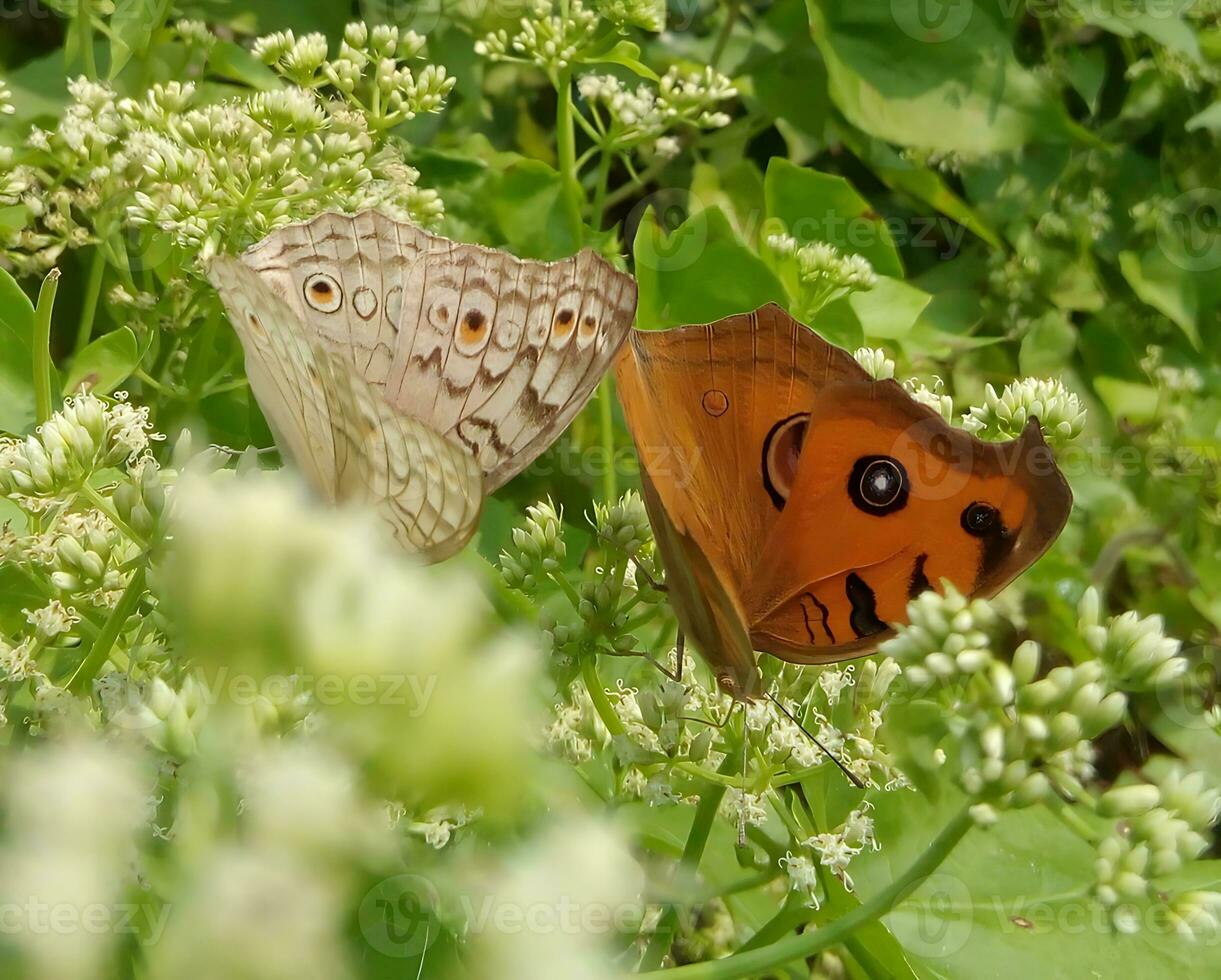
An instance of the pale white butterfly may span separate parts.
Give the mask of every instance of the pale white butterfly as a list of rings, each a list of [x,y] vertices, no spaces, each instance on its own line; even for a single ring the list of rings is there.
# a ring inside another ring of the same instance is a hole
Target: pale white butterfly
[[[354,217],[330,213],[280,229],[238,257],[216,257],[207,268],[242,342],[250,385],[281,447],[297,464],[318,493],[332,501],[365,501],[373,506],[406,548],[436,561],[458,552],[475,531],[483,498],[520,472],[553,442],[584,405],[628,334],[636,308],[636,282],[590,250],[556,263],[524,261],[502,251],[451,241],[369,210]]]

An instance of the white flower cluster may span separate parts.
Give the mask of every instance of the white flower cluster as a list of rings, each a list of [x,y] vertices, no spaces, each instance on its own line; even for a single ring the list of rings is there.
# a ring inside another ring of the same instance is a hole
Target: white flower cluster
[[[799,842],[808,852],[787,852],[781,863],[787,873],[791,891],[804,897],[808,905],[818,909],[821,885],[815,863],[827,868],[851,891],[855,888],[847,870],[852,860],[867,847],[877,850],[879,846],[874,835],[873,819],[868,815],[873,806],[867,802],[850,812],[844,823],[837,831],[813,835]]]
[[[986,385],[984,405],[972,407],[963,418],[963,428],[985,439],[992,440],[1012,439],[1020,436],[1030,418],[1037,418],[1050,445],[1060,448],[1079,436],[1085,425],[1086,413],[1077,395],[1068,390],[1060,380],[1028,378],[1007,385],[999,396],[991,384]]]
[[[1141,366],[1160,387],[1171,393],[1193,394],[1202,390],[1205,384],[1198,370],[1191,366],[1181,367],[1164,363],[1164,349],[1158,345],[1148,345],[1145,356],[1141,360]]]
[[[12,103],[12,92],[8,85],[2,80],[0,80],[0,116],[15,114],[15,108]]]
[[[808,323],[829,303],[855,292],[869,291],[877,282],[877,276],[870,262],[859,254],[844,255],[835,245],[822,241],[804,244],[785,232],[768,235],[767,244],[782,279],[794,297],[793,312],[796,317]]]
[[[0,494],[23,502],[57,496],[78,488],[95,470],[128,464],[145,455],[149,447],[151,425],[148,418],[148,407],[134,406],[123,398],[111,402],[88,393],[67,398],[62,408],[33,434],[22,438],[0,437]]]
[[[621,29],[633,26],[656,33],[664,30],[666,15],[666,0],[597,0],[598,11],[605,18]]]
[[[1036,224],[1036,232],[1049,238],[1072,240],[1078,239],[1091,243],[1109,232],[1113,225],[1110,215],[1112,204],[1110,197],[1102,187],[1094,186],[1083,197],[1072,193],[1055,194],[1051,208],[1043,213]]]
[[[215,45],[218,39],[203,20],[179,19],[173,25],[173,31],[186,45],[206,50]]]
[[[675,133],[684,129],[707,130],[721,128],[729,124],[730,116],[715,106],[737,96],[737,91],[728,78],[709,67],[702,72],[682,73],[673,66],[655,88],[643,82],[631,88],[612,75],[585,74],[577,82],[579,94],[589,107],[592,124],[605,151],[624,153],[648,146],[656,156],[669,159],[681,152],[682,141]]]
[[[442,66],[427,65],[417,74],[402,63],[420,56],[426,40],[414,31],[401,32],[396,26],[379,25],[370,30],[363,22],[347,24],[338,54],[330,60],[325,35],[309,34],[298,38],[290,31],[283,31],[258,39],[253,52],[296,85],[309,90],[317,90],[329,85],[347,102],[367,118],[371,129],[376,132],[388,129],[421,113],[438,111],[455,83]]]
[[[941,390],[943,384],[940,378],[935,378],[932,387],[911,380],[905,381],[905,386],[915,401],[930,408],[935,411],[948,423],[952,423],[954,418],[954,403],[952,397]]]
[[[557,12],[554,0],[533,0],[532,16],[521,18],[518,32],[512,37],[503,29],[490,33],[475,44],[475,52],[494,61],[513,61],[534,64],[554,79],[569,69],[583,50],[592,43],[599,25],[599,13],[588,8],[579,0],[569,0],[566,13]]]
[[[21,201],[35,221],[6,242],[6,255],[25,273],[52,265],[64,248],[90,243],[98,218],[124,212],[135,226],[152,226],[169,233],[179,246],[209,254],[225,246],[235,250],[281,226],[329,207],[350,211],[376,207],[423,224],[435,223],[442,210],[435,192],[417,187],[418,176],[391,141],[389,130],[420,113],[439,111],[454,82],[441,67],[429,65],[415,72],[401,62],[420,53],[421,37],[392,28],[351,24],[336,58],[328,60],[325,37],[284,32],[258,39],[254,50],[291,84],[266,92],[253,92],[225,102],[201,104],[193,83],[157,83],[141,99],[119,98],[109,86],[79,78],[70,83],[71,102],[54,131],[33,130],[28,138],[31,162],[0,179],[0,199]]]

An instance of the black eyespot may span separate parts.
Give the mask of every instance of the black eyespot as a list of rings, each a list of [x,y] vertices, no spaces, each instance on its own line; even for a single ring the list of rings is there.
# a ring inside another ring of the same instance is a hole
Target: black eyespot
[[[991,534],[1000,527],[999,513],[996,508],[988,504],[976,501],[972,503],[962,511],[961,525],[968,534],[977,537],[984,537]]]
[[[882,516],[900,510],[906,505],[909,493],[909,482],[907,472],[901,463],[888,456],[872,455],[859,458],[854,465],[848,481],[848,493],[854,504],[863,512],[876,516]]]

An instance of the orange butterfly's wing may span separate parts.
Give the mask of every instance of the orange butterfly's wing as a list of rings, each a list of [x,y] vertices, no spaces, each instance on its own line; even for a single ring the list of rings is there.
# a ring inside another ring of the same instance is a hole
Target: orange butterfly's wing
[[[681,627],[686,635],[714,666],[720,686],[738,698],[753,698],[759,694],[759,676],[743,609],[694,538],[671,521],[647,473],[642,471],[642,491],[658,546],[666,557],[666,586]]]
[[[909,598],[947,579],[966,594],[992,596],[1046,550],[1067,519],[1072,496],[1033,420],[1020,440],[990,445],[950,426],[891,381],[873,382],[847,353],[827,343],[774,305],[714,323],[660,332],[634,331],[616,366],[621,399],[641,459],[648,507],[667,569],[682,568],[685,581],[672,596],[680,619],[707,658],[741,688],[757,681],[735,630],[746,629],[753,647],[797,663],[826,663],[869,652],[905,620]]]
[[[1071,508],[1071,493],[1033,419],[1020,439],[1004,444],[988,444],[946,424],[938,414],[917,403],[894,381],[827,386],[813,402],[789,499],[767,537],[742,596],[755,645],[782,658],[803,663],[825,662],[872,650],[906,619],[906,605],[916,594],[947,580],[964,594],[991,597],[1042,554],[1060,532]]]
[[[749,314],[735,315],[711,324],[655,332],[634,330],[616,365],[619,394],[640,457],[647,504],[670,577],[678,567],[698,566],[714,597],[706,596],[726,622],[732,609],[742,618],[741,591],[752,575],[757,555],[780,512],[765,476],[762,448],[778,425],[807,410],[819,390],[831,382],[867,382],[868,376],[847,353],[826,343],[774,304]],[[758,684],[752,656],[740,654],[734,630],[725,629],[718,639],[691,629],[690,598],[674,597],[679,617],[706,658],[725,670],[740,689]]]

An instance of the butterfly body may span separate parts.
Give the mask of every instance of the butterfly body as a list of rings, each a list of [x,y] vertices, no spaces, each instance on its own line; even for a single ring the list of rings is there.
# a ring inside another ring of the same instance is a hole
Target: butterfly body
[[[701,598],[680,586],[674,602],[681,623],[717,670],[723,688],[746,698],[759,690],[753,649],[797,663],[826,663],[871,652],[903,622],[910,598],[947,580],[965,594],[992,596],[1041,554],[1061,530],[1072,497],[1034,421],[1018,441],[990,445],[952,427],[892,381],[873,381],[849,354],[827,343],[778,307],[772,305],[714,323],[655,332],[635,330],[616,364],[625,415],[641,456],[646,502],[667,570],[686,568],[681,578],[700,581]],[[659,464],[673,447],[686,447],[683,466]]]
[[[354,216],[327,213],[277,231],[239,256],[214,259],[208,270],[243,344],[251,387],[278,441],[318,492],[331,501],[358,500],[372,504],[406,548],[434,561],[459,551],[476,529],[482,499],[524,469],[555,439],[585,403],[630,329],[636,298],[635,281],[589,250],[553,264],[522,260],[498,250],[453,242],[371,210]]]

